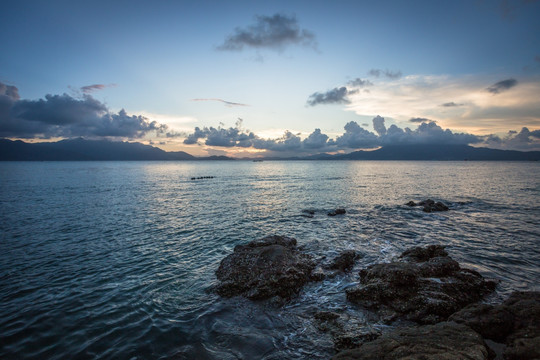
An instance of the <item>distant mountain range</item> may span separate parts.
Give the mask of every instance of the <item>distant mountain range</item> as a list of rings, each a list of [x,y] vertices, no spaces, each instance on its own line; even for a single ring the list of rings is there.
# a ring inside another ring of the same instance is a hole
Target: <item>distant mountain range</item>
[[[233,160],[232,158],[224,156],[196,157],[185,152],[167,152],[155,147],[135,142],[116,142],[104,140],[87,140],[80,138],[54,142],[28,143],[0,138],[0,161],[62,161],[101,160]],[[519,151],[478,148],[465,145],[435,145],[400,145],[388,146],[372,151],[357,151],[346,154],[329,155],[325,153],[303,157],[285,158],[268,158],[268,160],[460,160],[495,160],[518,161],[540,161],[540,151],[523,152]]]

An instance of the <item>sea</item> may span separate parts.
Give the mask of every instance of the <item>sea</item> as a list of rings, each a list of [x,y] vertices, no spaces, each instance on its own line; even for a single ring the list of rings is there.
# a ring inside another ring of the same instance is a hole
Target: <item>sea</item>
[[[373,263],[388,262],[409,247],[432,244],[445,245],[449,255],[463,266],[500,281],[496,292],[484,301],[499,302],[515,290],[540,290],[540,162],[304,161],[232,161],[126,162],[0,162],[0,359],[327,359],[335,353],[331,335],[320,330],[312,316],[318,311],[337,311],[351,322],[380,331],[390,328],[345,299],[345,290],[359,282],[358,271]],[[234,247],[273,234],[296,238],[301,249],[317,259],[330,259],[349,248],[363,255],[350,273],[306,285],[297,296],[281,305],[271,301],[251,301],[241,297],[223,298],[215,294],[216,271],[222,259],[233,252]],[[425,213],[418,207],[407,207],[405,203],[429,198],[448,204],[450,211]],[[326,214],[337,208],[346,208],[346,214],[332,217]],[[314,210],[313,218],[306,216],[305,210]]]

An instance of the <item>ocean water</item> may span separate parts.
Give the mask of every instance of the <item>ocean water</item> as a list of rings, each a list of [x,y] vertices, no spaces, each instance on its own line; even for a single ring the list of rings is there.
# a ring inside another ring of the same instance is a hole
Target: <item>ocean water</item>
[[[331,337],[316,328],[312,315],[319,310],[336,310],[350,317],[351,323],[384,328],[345,299],[345,289],[358,282],[358,270],[372,263],[388,261],[410,246],[443,243],[452,257],[465,267],[473,268],[487,277],[501,280],[496,293],[485,301],[497,301],[515,290],[540,290],[540,163],[528,162],[406,162],[321,161],[209,162],[0,162],[0,359],[48,358],[157,359],[326,359],[334,353]],[[253,302],[242,298],[222,299],[212,291],[219,262],[238,245],[272,234],[295,237],[305,250],[317,258],[334,256],[344,249],[355,249],[363,254],[352,273],[306,286],[297,297],[280,307],[270,302]],[[450,212],[424,214],[421,209],[404,206],[407,201],[430,198],[450,204]],[[338,206],[348,209],[345,216],[329,217],[325,214]],[[304,209],[316,210],[313,219],[301,216]],[[192,181],[191,177],[215,176]]]

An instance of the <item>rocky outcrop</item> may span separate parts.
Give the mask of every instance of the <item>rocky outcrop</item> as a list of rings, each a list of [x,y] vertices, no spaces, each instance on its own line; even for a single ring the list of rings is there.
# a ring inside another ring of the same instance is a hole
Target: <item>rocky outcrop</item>
[[[540,359],[540,292],[513,292],[506,301],[499,305],[481,304],[473,304],[452,315],[450,320],[467,325],[487,339],[506,344],[504,352],[504,358],[509,360],[526,359]]]
[[[418,206],[422,206],[424,212],[428,212],[428,213],[436,211],[447,211],[449,210],[448,206],[441,202],[436,202],[430,199],[428,199],[415,203],[414,201],[410,201],[404,205],[413,207]]]
[[[423,324],[432,324],[446,320],[449,316],[467,305],[477,301],[495,289],[496,282],[486,280],[476,271],[461,268],[458,263],[449,257],[443,246],[433,245],[423,248],[415,248],[405,251],[397,261],[372,265],[360,271],[360,285],[347,290],[347,299],[352,302],[376,311],[384,321],[390,322],[400,317]]]
[[[360,258],[360,254],[354,250],[346,250],[341,253],[328,264],[325,267],[326,269],[331,270],[336,270],[340,272],[349,272],[353,267],[357,259]]]
[[[331,359],[338,360],[352,359],[365,360],[416,359],[432,360],[447,359],[466,359],[485,360],[490,359],[490,353],[481,336],[470,328],[464,325],[450,322],[444,322],[434,325],[427,325],[414,328],[407,328],[399,329],[383,335],[372,341],[363,343],[359,348],[342,351]]]
[[[282,236],[269,236],[257,241],[251,242],[245,245],[236,246],[233,253],[222,260],[216,274],[219,283],[216,289],[221,296],[228,297],[240,295],[253,300],[270,298],[276,296],[286,299],[298,293],[304,284],[311,280],[311,273],[316,265],[309,255],[299,251],[296,246],[296,239]]]

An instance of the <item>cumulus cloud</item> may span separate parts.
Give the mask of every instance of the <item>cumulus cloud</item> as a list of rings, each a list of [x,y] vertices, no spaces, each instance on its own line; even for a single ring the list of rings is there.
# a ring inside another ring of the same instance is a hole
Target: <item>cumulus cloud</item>
[[[327,91],[323,93],[316,92],[309,96],[307,101],[307,105],[312,106],[323,104],[346,104],[351,103],[347,96],[358,92],[358,90],[348,90],[345,86],[337,88],[335,88]]]
[[[237,103],[228,101],[218,98],[199,98],[197,99],[192,99],[192,101],[216,101],[224,103],[226,107],[243,106],[249,106],[249,105],[241,103]]]
[[[487,88],[485,89],[489,92],[495,95],[514,87],[518,84],[517,80],[513,79],[507,79],[498,82],[494,84]]]
[[[399,71],[394,71],[378,69],[372,69],[367,73],[370,75],[374,77],[378,78],[382,76],[391,79],[398,79],[402,77],[402,72],[398,70]]]
[[[41,138],[62,137],[105,137],[140,138],[150,132],[154,132],[159,135],[165,135],[168,129],[166,125],[160,124],[145,117],[136,115],[130,115],[123,109],[116,113],[111,112],[106,105],[86,94],[78,99],[67,94],[59,95],[46,95],[44,99],[35,100],[19,99],[17,88],[0,84],[0,93],[0,137],[30,138],[37,137]]]
[[[235,127],[224,128],[220,126],[216,128],[212,127],[197,128],[184,140],[184,144],[196,144],[204,140],[204,145],[224,147],[252,148],[280,154],[310,154],[322,152],[349,151],[359,149],[368,149],[391,145],[413,145],[417,144],[450,145],[469,145],[486,146],[509,149],[540,149],[540,130],[530,131],[525,127],[519,133],[513,132],[502,138],[495,135],[482,136],[465,133],[455,132],[449,129],[444,129],[434,121],[427,119],[416,118],[420,123],[417,129],[401,128],[394,124],[387,128],[383,117],[377,116],[373,118],[374,133],[369,131],[354,121],[347,123],[342,134],[333,139],[317,129],[303,139],[298,135],[286,130],[282,137],[271,139],[264,139],[247,130],[241,129],[241,123],[237,123]]]
[[[218,47],[219,50],[234,51],[239,51],[245,48],[253,48],[257,49],[266,48],[277,50],[281,50],[290,45],[301,45],[316,48],[316,43],[315,36],[310,30],[301,29],[295,16],[289,16],[281,14],[275,14],[272,16],[256,16],[255,23],[245,28],[236,28],[233,34],[229,35],[221,46]]]

